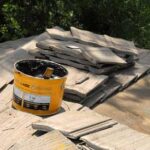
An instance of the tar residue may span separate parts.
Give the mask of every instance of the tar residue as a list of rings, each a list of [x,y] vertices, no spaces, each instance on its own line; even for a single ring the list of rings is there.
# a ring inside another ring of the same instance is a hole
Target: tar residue
[[[62,77],[68,74],[67,70],[63,67],[59,65],[49,61],[42,60],[38,60],[34,59],[36,60],[24,60],[20,61],[17,63],[16,64],[16,68],[17,70],[22,72],[28,75],[36,77],[43,78],[43,75],[47,68],[48,67],[53,68],[54,70],[53,75],[52,73],[52,77]]]

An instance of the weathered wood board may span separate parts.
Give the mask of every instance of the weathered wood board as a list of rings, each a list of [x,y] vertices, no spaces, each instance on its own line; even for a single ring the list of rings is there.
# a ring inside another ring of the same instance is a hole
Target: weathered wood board
[[[84,57],[92,63],[95,64],[99,63],[110,64],[126,64],[126,61],[124,60],[120,57],[115,54],[111,49],[103,47],[93,47],[89,45],[84,45],[82,46],[83,48],[82,52]]]
[[[134,54],[137,55],[138,53],[138,52],[135,46],[133,41],[128,41],[124,39],[111,37],[107,35],[104,35],[105,38],[110,48],[114,48],[114,50],[120,50],[122,52],[130,54]]]
[[[33,123],[32,126],[35,129],[45,131],[50,131],[53,129],[59,130],[60,131],[67,136],[73,139],[79,138],[80,136],[85,135],[90,133],[108,128],[116,124],[116,122],[107,117],[99,115],[90,110],[87,110],[83,111],[70,111],[60,114],[44,119],[41,123],[41,121]]]
[[[137,50],[134,45],[134,43],[129,41],[117,38],[115,38],[105,35],[101,35],[95,34],[91,32],[83,30],[78,29],[74,27],[70,27],[72,28],[70,29],[73,37],[78,40],[80,41],[78,42],[90,43],[94,45],[96,45],[106,47],[113,48],[115,50],[119,51],[123,53],[131,54],[135,54],[135,55],[137,54]]]
[[[66,84],[65,91],[66,93],[70,93],[80,95],[78,96],[84,97],[90,93],[91,91],[100,86],[104,84],[104,83],[108,78],[107,76],[103,75],[95,75],[87,72],[81,71],[75,68],[67,66],[65,66],[69,73]]]
[[[14,64],[15,62],[20,60],[23,59],[29,59],[34,58],[32,56],[28,54],[28,52],[22,49],[19,49],[14,52],[8,55],[7,56],[6,58],[0,61],[0,67],[4,68],[6,70],[11,73],[13,73]]]
[[[61,28],[57,26],[53,28],[47,28],[46,30],[49,34],[51,37],[52,38],[65,41],[65,40],[69,40],[74,41],[75,40],[72,36],[70,31],[66,31]]]
[[[30,53],[34,55],[34,53],[36,57],[37,53],[41,54],[42,55],[56,57],[63,59],[68,60],[75,62],[77,62],[84,65],[88,65],[92,66],[93,65],[93,67],[96,66],[96,67],[101,66],[100,64],[98,65],[97,66],[89,62],[89,61],[81,57],[82,58],[80,58],[73,56],[68,55],[60,53],[57,53],[53,51],[47,50],[43,50],[39,48],[38,47],[36,52],[36,50],[34,51],[30,51]]]
[[[101,35],[95,34],[89,31],[81,30],[74,27],[71,27],[70,30],[72,34],[73,37],[80,42],[88,43],[89,44],[98,45],[102,46],[107,47],[107,43],[106,40],[103,35]]]
[[[13,74],[8,71],[3,67],[0,66],[0,90],[2,88],[13,80]]]
[[[92,147],[93,149],[98,150],[104,149],[109,150],[149,150],[150,148],[150,142],[149,144],[150,139],[150,135],[148,135],[141,133],[129,128],[129,127],[119,124],[118,124],[114,126],[105,130],[99,131],[95,133],[91,134],[81,137],[81,140],[85,141],[88,145]]]
[[[43,40],[49,38],[50,38],[48,34],[48,33],[45,32],[40,35],[36,37],[30,41],[25,43],[19,47],[12,53],[8,54],[7,57],[6,56],[4,60],[3,58],[0,62],[0,66],[7,70],[7,71],[12,72],[13,72],[14,64],[17,61],[21,59],[29,59],[33,58],[32,56],[28,54],[28,50],[31,49],[37,48],[36,47],[36,43],[41,40]]]
[[[0,49],[2,49],[6,50],[3,55],[2,51],[4,50],[0,51],[0,55],[2,52],[3,57],[0,58],[0,88],[1,88],[12,81],[13,79],[13,75],[14,63],[19,60],[24,59],[33,59],[34,57],[27,53],[29,49],[34,49],[36,46],[36,42],[37,44],[38,40],[43,40],[49,38],[49,37],[48,33],[44,32],[44,33],[38,36],[33,39],[33,37],[27,38],[26,38],[19,40],[7,42],[0,44]]]
[[[5,87],[7,88],[5,88],[1,91],[0,92],[0,113],[1,113],[10,108],[11,107],[11,103],[13,90],[13,85],[9,84]]]
[[[112,96],[112,95],[117,93],[121,85],[112,78],[109,79],[111,80],[109,80],[103,85],[98,89],[90,95],[86,99],[82,101],[82,105],[88,107],[92,108],[93,107],[97,104],[104,102],[108,97]],[[83,107],[81,108],[79,109],[81,109],[85,108]]]
[[[13,41],[8,41],[1,43],[0,44],[0,60],[5,59],[5,57],[11,53],[12,53],[17,49],[18,49],[28,42],[35,38],[35,36],[32,36],[27,38],[23,38]]]
[[[99,67],[96,67],[92,65],[93,66],[81,64],[77,62],[72,61],[64,59],[63,59],[56,57],[48,55],[44,55],[46,59],[48,58],[49,60],[59,63],[63,65],[66,65],[71,66],[78,69],[90,72],[94,74],[100,75],[104,74],[108,74],[113,71],[118,70],[119,68],[123,68],[126,66],[122,66],[114,65],[101,67],[101,63]]]
[[[21,140],[15,144],[9,149],[12,150],[77,150],[77,148],[73,142],[72,142],[64,136],[59,132],[55,130],[52,131],[47,133],[43,135],[36,137],[37,136],[32,136],[26,139]]]
[[[0,147],[1,149],[6,150],[13,146],[20,138],[31,137],[32,135],[35,131],[32,129],[31,124],[33,122],[41,119],[41,118],[34,115],[33,115],[26,113],[21,112],[13,109],[14,108],[10,108],[0,113]]]
[[[149,67],[147,66],[136,63],[135,65],[124,70],[119,71],[114,74],[114,80],[118,82],[121,86],[119,89],[120,91],[123,90],[128,87],[132,84],[134,83],[142,77],[147,74],[150,68],[150,65]]]
[[[72,56],[74,57],[76,56],[78,58],[85,59],[92,63],[93,64],[103,63],[108,64],[126,64],[125,60],[124,60],[120,57],[115,54],[111,49],[107,48],[97,47],[93,47],[89,45],[85,45],[81,44],[71,41],[60,41],[52,39],[46,39],[48,40],[41,41],[36,44],[38,48],[49,50],[59,53]]]

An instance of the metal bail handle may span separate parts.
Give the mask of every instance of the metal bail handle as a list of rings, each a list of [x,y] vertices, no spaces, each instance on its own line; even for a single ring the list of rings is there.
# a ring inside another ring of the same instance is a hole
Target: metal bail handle
[[[54,69],[49,67],[47,67],[46,70],[43,75],[44,79],[49,79],[53,73],[54,71]]]

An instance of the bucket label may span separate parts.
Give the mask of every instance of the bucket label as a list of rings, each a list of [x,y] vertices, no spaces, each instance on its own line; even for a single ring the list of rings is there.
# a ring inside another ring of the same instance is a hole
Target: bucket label
[[[22,98],[23,94],[23,92],[16,87],[14,87],[14,93],[17,97]]]
[[[42,110],[48,110],[49,108],[50,100],[50,96],[47,96],[32,94],[24,92],[15,86],[14,87],[14,100],[17,104],[22,105],[24,105],[22,106],[29,109]]]
[[[24,93],[24,100],[34,103],[41,103],[42,104],[46,103],[50,103],[50,96],[42,96],[30,94],[26,93],[25,95]]]

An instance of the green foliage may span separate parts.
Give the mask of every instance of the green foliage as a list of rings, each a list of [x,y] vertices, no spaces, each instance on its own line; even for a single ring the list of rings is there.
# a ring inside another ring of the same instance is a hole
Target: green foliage
[[[106,34],[127,39],[132,40],[139,46],[147,48],[150,48],[150,0],[88,0],[34,0],[23,0],[25,1],[17,0],[0,0],[0,41],[10,40],[22,37],[27,36],[38,34],[44,31],[46,27],[51,27],[56,25],[64,28],[68,30],[70,26],[74,26],[82,28],[98,33],[102,34]]]

